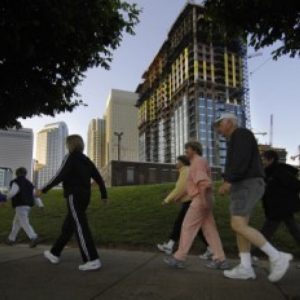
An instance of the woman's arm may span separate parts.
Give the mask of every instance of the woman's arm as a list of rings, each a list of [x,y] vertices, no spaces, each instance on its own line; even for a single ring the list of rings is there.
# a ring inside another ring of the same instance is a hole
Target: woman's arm
[[[71,159],[70,155],[66,155],[62,163],[60,168],[57,172],[55,176],[41,189],[42,194],[43,193],[47,193],[50,189],[59,184],[70,174],[71,168]]]

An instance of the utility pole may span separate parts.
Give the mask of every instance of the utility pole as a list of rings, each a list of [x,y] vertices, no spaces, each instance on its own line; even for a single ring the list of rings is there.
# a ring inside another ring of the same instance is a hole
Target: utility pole
[[[122,132],[114,132],[114,135],[117,136],[118,140],[118,161],[120,161],[121,155],[121,144],[122,136],[125,134]]]

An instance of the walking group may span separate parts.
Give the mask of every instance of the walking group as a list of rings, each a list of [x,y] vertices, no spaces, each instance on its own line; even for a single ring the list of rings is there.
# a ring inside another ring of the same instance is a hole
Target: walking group
[[[213,200],[211,172],[207,162],[202,156],[202,145],[197,142],[190,142],[185,145],[186,156],[178,156],[177,168],[180,174],[175,188],[162,203],[182,202],[182,207],[176,220],[168,242],[156,245],[159,250],[169,255],[163,262],[174,268],[184,268],[186,259],[196,236],[200,236],[208,249],[200,258],[209,260],[206,266],[211,269],[222,270],[226,278],[246,280],[256,278],[252,258],[261,252],[268,256],[270,264],[270,273],[268,277],[271,282],[277,282],[285,275],[293,258],[291,254],[281,252],[268,242],[283,221],[299,245],[300,228],[293,215],[300,210],[300,182],[298,178],[298,170],[291,166],[279,163],[279,156],[274,150],[270,150],[264,153],[264,169],[255,136],[250,130],[238,127],[238,119],[234,114],[224,113],[216,120],[214,125],[217,132],[227,138],[228,142],[224,181],[218,191],[220,195],[230,194],[230,203],[231,227],[236,236],[237,245],[239,252],[240,264],[231,270],[227,261],[213,214]],[[266,219],[261,232],[250,226],[249,224],[252,213],[257,203],[262,198]],[[174,252],[174,246],[178,242],[178,249]]]
[[[164,261],[170,266],[176,268],[184,268],[186,259],[196,237],[199,236],[206,246],[206,252],[200,257],[208,260],[207,267],[213,269],[224,271],[224,276],[233,279],[255,279],[256,275],[252,265],[252,256],[261,251],[268,256],[270,263],[269,281],[277,282],[284,276],[288,269],[292,258],[291,254],[280,252],[269,241],[281,222],[285,223],[293,237],[300,243],[300,229],[293,215],[300,209],[299,193],[300,189],[297,170],[290,166],[279,163],[277,152],[269,151],[264,154],[265,166],[264,170],[256,139],[250,130],[238,127],[238,121],[235,115],[228,113],[224,113],[216,120],[214,125],[217,132],[228,139],[227,158],[224,176],[224,182],[218,190],[221,195],[230,194],[231,227],[236,236],[240,260],[240,264],[234,268],[230,269],[217,228],[213,213],[213,185],[211,171],[207,161],[202,156],[202,145],[197,142],[190,142],[185,145],[186,154],[178,157],[177,167],[179,171],[179,177],[175,188],[163,202],[164,205],[173,202],[182,202],[182,207],[176,220],[168,242],[157,245],[159,250],[169,255]],[[11,182],[10,189],[7,198],[12,200],[12,204],[15,209],[15,216],[11,232],[7,241],[8,245],[13,245],[21,228],[25,231],[30,240],[30,246],[35,247],[38,242],[38,236],[29,222],[29,215],[31,207],[36,203],[42,206],[40,197],[54,187],[62,183],[67,206],[67,214],[63,223],[60,235],[50,250],[44,251],[44,257],[53,264],[59,264],[62,251],[73,235],[75,235],[84,264],[79,266],[79,270],[84,271],[96,270],[101,268],[101,262],[90,230],[86,213],[91,197],[91,180],[95,181],[99,187],[103,202],[107,202],[107,192],[103,179],[95,166],[84,153],[84,143],[81,137],[77,135],[72,135],[67,138],[66,144],[69,151],[57,173],[49,183],[39,190],[35,190],[33,185],[26,177],[26,171],[23,167],[16,171],[17,178]],[[249,224],[253,210],[260,199],[263,199],[263,203],[266,214],[266,221],[261,232],[253,228]],[[175,252],[175,244],[179,243]]]

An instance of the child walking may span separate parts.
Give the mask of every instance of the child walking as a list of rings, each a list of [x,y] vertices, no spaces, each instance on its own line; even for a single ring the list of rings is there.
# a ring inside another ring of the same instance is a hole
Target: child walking
[[[186,214],[190,206],[191,202],[190,197],[186,193],[186,186],[188,177],[190,162],[186,156],[182,155],[177,157],[177,162],[176,167],[179,173],[179,176],[175,187],[169,195],[163,200],[163,206],[172,202],[181,202],[181,208],[173,226],[169,241],[165,243],[157,245],[158,250],[168,255],[172,255],[175,244],[179,241],[182,224]],[[210,250],[201,230],[198,233],[199,238],[201,239],[207,248],[205,254],[198,256],[202,259],[210,259],[213,255]]]
[[[107,191],[103,179],[95,166],[88,157],[83,154],[84,148],[84,142],[80,135],[71,135],[67,138],[66,142],[69,153],[65,158],[57,174],[41,191],[37,191],[37,197],[43,193],[47,193],[50,189],[62,182],[63,183],[64,195],[66,199],[68,211],[67,215],[63,224],[61,234],[53,246],[50,251],[44,251],[45,258],[55,265],[59,263],[62,251],[75,232],[76,237],[84,264],[79,266],[79,271],[88,271],[100,269],[102,265],[94,243],[87,219],[86,211],[90,202],[91,192],[91,178],[97,183],[100,189],[102,200],[107,201]]]
[[[34,196],[34,187],[32,183],[26,178],[27,174],[27,169],[21,167],[16,170],[16,178],[10,184],[10,189],[7,195],[7,200],[12,200],[12,206],[15,210],[15,215],[11,232],[7,240],[7,244],[11,246],[15,244],[20,229],[24,230],[30,240],[29,246],[32,248],[36,246],[38,242],[38,236],[35,231],[31,225],[29,220],[29,216],[31,209],[34,205],[35,201]]]

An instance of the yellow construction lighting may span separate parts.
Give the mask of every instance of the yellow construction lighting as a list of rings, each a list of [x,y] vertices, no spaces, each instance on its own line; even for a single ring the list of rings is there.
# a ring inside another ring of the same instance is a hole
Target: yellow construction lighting
[[[228,72],[229,74],[228,65],[228,56],[227,51],[226,49],[224,53],[224,57],[225,73],[225,85],[228,86],[229,86],[229,79]]]
[[[215,67],[213,63],[211,65],[211,81],[214,82],[215,82]]]
[[[189,65],[188,61],[189,57],[189,53],[188,48],[186,48],[184,49],[185,65],[185,79],[187,80],[189,76]]]
[[[203,78],[206,82],[207,78],[207,64],[206,60],[203,60]]]
[[[196,81],[199,77],[199,65],[198,61],[195,60],[194,63],[194,78]]]
[[[235,59],[235,55],[233,54],[231,55],[232,59],[232,73],[233,83],[233,87],[236,87],[236,67],[235,63],[236,65]]]

